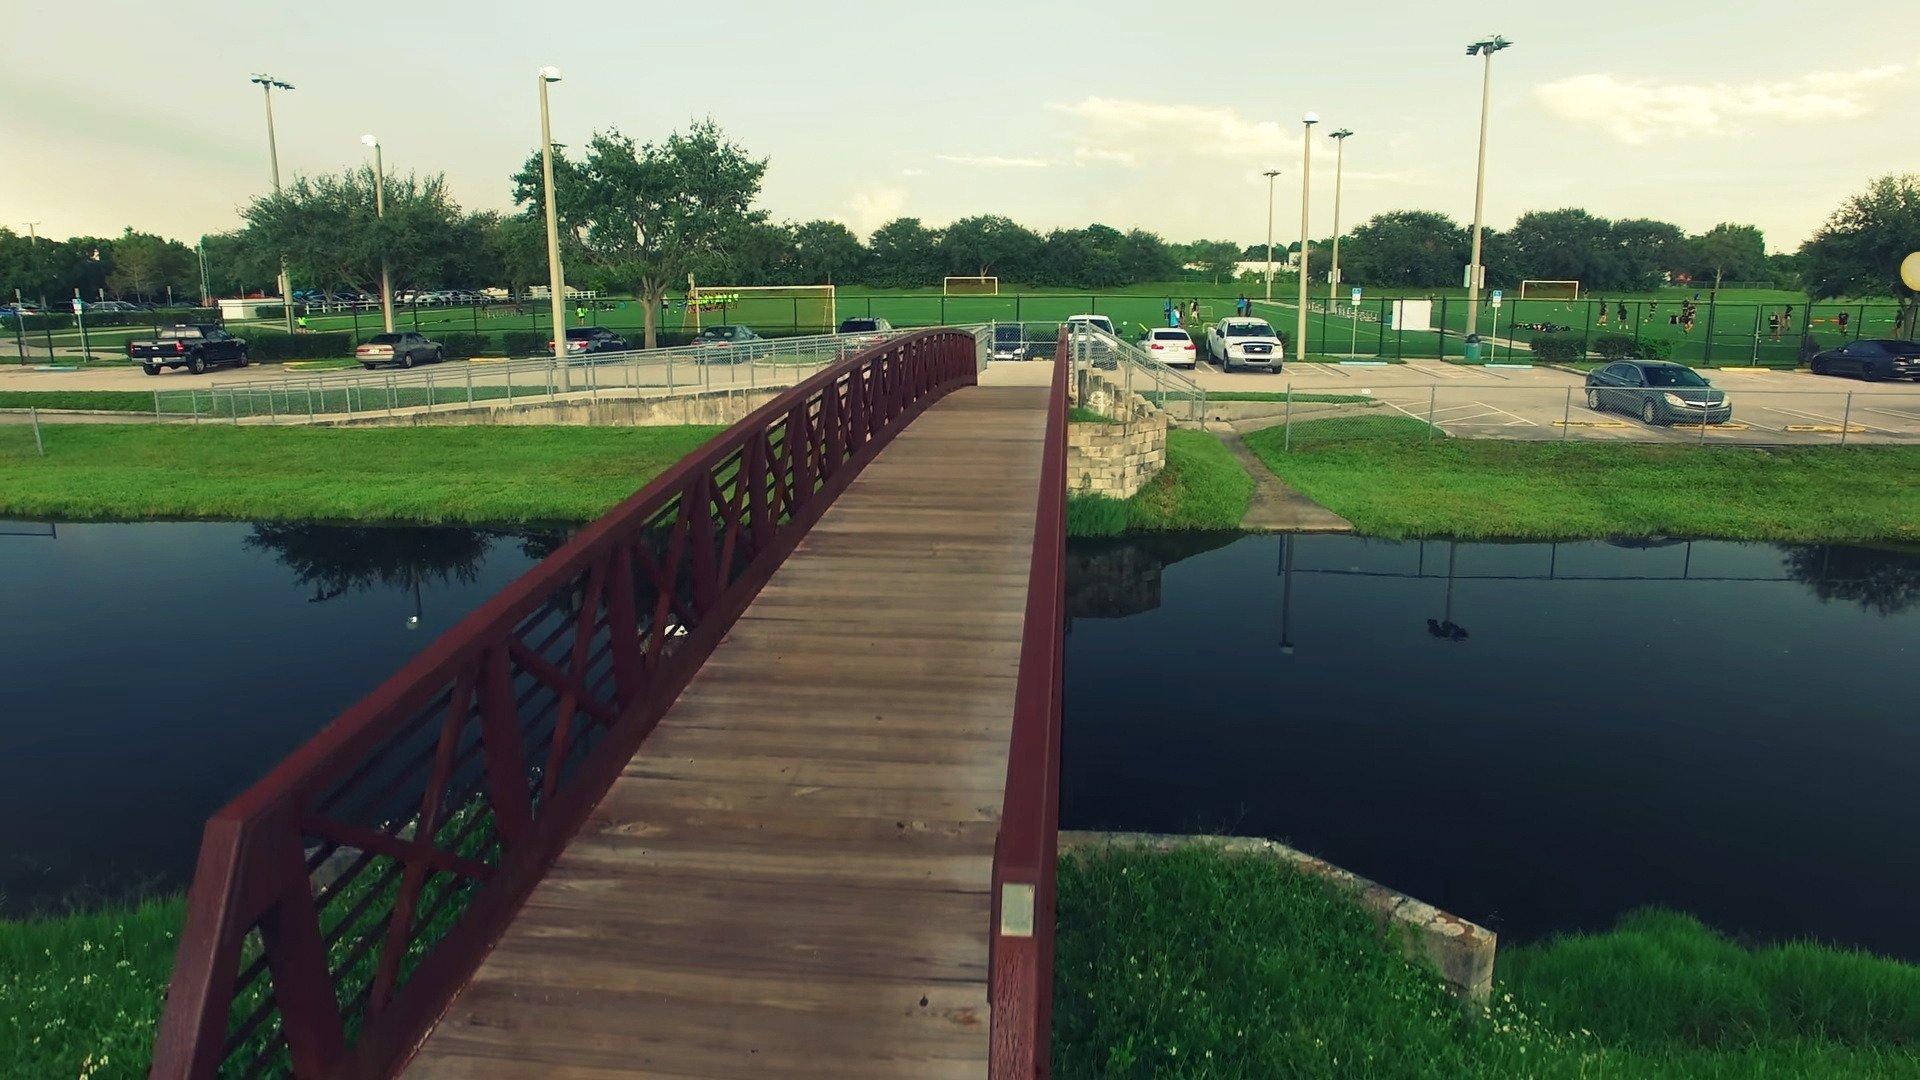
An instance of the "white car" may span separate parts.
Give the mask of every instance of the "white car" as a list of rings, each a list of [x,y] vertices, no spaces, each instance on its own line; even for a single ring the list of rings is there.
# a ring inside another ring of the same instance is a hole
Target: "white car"
[[[1197,366],[1197,349],[1188,331],[1175,327],[1157,327],[1149,329],[1139,344],[1155,359],[1166,365],[1191,369]]]
[[[1067,321],[1069,326],[1087,326],[1111,336],[1117,336],[1113,322],[1108,316],[1096,314],[1078,314],[1070,317]]]
[[[1223,371],[1230,372],[1239,367],[1276,373],[1281,370],[1284,351],[1283,343],[1268,322],[1263,319],[1246,317],[1231,317],[1216,322],[1207,333],[1208,360],[1219,364]]]

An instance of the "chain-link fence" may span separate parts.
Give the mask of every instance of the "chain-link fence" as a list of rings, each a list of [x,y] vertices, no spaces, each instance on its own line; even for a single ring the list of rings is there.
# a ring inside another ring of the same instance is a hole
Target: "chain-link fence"
[[[1075,364],[1104,372],[1107,379],[1129,399],[1135,394],[1175,420],[1199,422],[1206,416],[1207,393],[1192,376],[1175,369],[1133,343],[1088,323],[1069,323],[1076,332],[1068,337]],[[1027,323],[1026,337],[1037,339],[1051,326],[1057,341],[1059,323]]]
[[[1209,418],[1249,426],[1280,426],[1283,447],[1293,449],[1366,440],[1430,443],[1451,437],[1537,441],[1617,441],[1704,445],[1827,446],[1920,445],[1920,388],[1868,384],[1848,390],[1623,387],[1593,382],[1575,386],[1515,386],[1483,383],[1415,385],[1374,389],[1360,395],[1287,391],[1258,406],[1216,401]]]

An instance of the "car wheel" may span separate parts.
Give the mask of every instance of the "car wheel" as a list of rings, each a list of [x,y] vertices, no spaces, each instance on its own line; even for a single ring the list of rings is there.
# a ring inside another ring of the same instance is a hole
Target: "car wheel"
[[[238,357],[236,363],[236,367],[240,368],[244,368],[248,366],[250,362],[249,358],[243,351]]]
[[[1823,376],[1829,374],[1829,369],[1824,361],[1816,357],[1810,362],[1810,374]]]
[[[413,353],[410,351],[402,354],[398,365],[404,369],[410,369],[414,366]]]
[[[204,360],[198,356],[193,356],[187,364],[189,372],[196,375],[204,373],[206,369]]]
[[[434,352],[432,362],[436,364],[442,363],[444,360],[444,350],[437,348]]]
[[[372,363],[363,363],[362,365],[365,370],[370,372],[376,369],[376,365]]]
[[[1871,382],[1879,381],[1880,377],[1877,367],[1870,363],[1865,363],[1861,365],[1860,376],[1864,381]]]
[[[1663,419],[1659,408],[1652,399],[1644,400],[1641,412],[1641,417],[1644,422],[1650,425],[1660,425]]]
[[[1592,411],[1604,411],[1601,397],[1597,390],[1590,388],[1586,392],[1586,400],[1587,408]]]
[[[161,369],[155,365],[142,365],[142,369],[145,374],[149,376],[158,376]]]

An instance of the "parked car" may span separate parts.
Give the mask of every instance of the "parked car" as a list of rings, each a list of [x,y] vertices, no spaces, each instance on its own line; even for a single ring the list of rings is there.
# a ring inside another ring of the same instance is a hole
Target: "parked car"
[[[1848,343],[1843,347],[1817,353],[1810,361],[1810,372],[1819,375],[1853,374],[1869,381],[1890,378],[1909,378],[1920,380],[1920,343],[1887,339],[1860,339]]]
[[[211,367],[226,366],[245,367],[249,362],[246,340],[235,337],[216,324],[178,324],[160,331],[157,338],[129,340],[125,346],[128,357],[138,363],[147,376],[158,376],[163,368],[186,367],[192,374],[201,374]]]
[[[114,300],[104,300],[85,304],[85,311],[90,314],[95,313],[105,314],[118,313],[136,313],[143,310],[139,305],[129,302]]]
[[[383,365],[411,368],[417,363],[440,363],[444,358],[442,345],[416,332],[378,333],[356,348],[355,357],[367,371]]]
[[[1590,371],[1585,378],[1587,408],[1597,411],[1615,410],[1635,415],[1650,426],[1680,423],[1726,423],[1731,417],[1731,404],[1724,391],[1715,388],[1694,369],[1676,362],[1634,360],[1613,362]]]
[[[1080,314],[1069,317],[1067,322],[1070,326],[1077,325],[1086,326],[1105,333],[1110,336],[1117,336],[1113,322],[1108,316],[1096,314]]]
[[[566,352],[571,355],[624,351],[630,348],[626,339],[603,327],[589,326],[585,327],[571,327],[566,330]],[[547,346],[550,352],[554,343],[550,340]]]
[[[894,329],[887,319],[874,317],[855,317],[842,320],[836,332],[841,336],[857,336],[860,343],[864,344],[877,343],[884,340]]]
[[[749,327],[737,324],[722,324],[705,328],[692,342],[697,351],[696,360],[702,363],[735,363],[754,360],[766,355],[770,350],[764,339]]]
[[[1030,360],[1034,354],[1026,339],[1024,326],[1017,324],[996,324],[993,329],[993,338],[988,357],[993,360]]]
[[[1197,348],[1187,330],[1175,327],[1155,327],[1149,329],[1140,340],[1140,346],[1154,358],[1166,365],[1191,369],[1197,366]]]
[[[1218,321],[1209,328],[1206,339],[1209,360],[1219,365],[1223,372],[1231,372],[1237,367],[1277,373],[1282,370],[1285,346],[1267,320],[1250,317],[1230,317]]]

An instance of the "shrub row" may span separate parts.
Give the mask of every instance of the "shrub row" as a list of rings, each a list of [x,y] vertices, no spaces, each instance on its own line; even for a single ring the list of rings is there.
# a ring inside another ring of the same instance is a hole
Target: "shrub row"
[[[247,342],[249,358],[256,361],[272,361],[342,357],[352,356],[355,342],[350,332],[320,332],[292,335],[280,332],[249,328],[240,335]]]
[[[179,323],[212,323],[221,321],[217,309],[183,308],[133,312],[103,312],[86,314],[86,324],[89,329],[113,327],[162,327]],[[50,313],[25,316],[23,329],[29,333],[50,329],[55,331],[70,330],[76,328],[75,317],[70,313]],[[0,317],[0,324],[12,327],[13,316]]]
[[[453,331],[433,335],[432,339],[441,345],[444,359],[468,359],[478,356],[497,354],[499,350],[494,335],[467,331]]]
[[[1586,352],[1584,335],[1576,332],[1538,333],[1531,338],[1530,345],[1533,358],[1541,362],[1569,362],[1582,358]]]
[[[1637,341],[1632,336],[1612,333],[1595,335],[1590,343],[1591,350],[1602,359],[1611,360],[1631,359],[1650,360],[1669,360],[1672,353],[1672,341],[1662,338],[1649,338]]]

